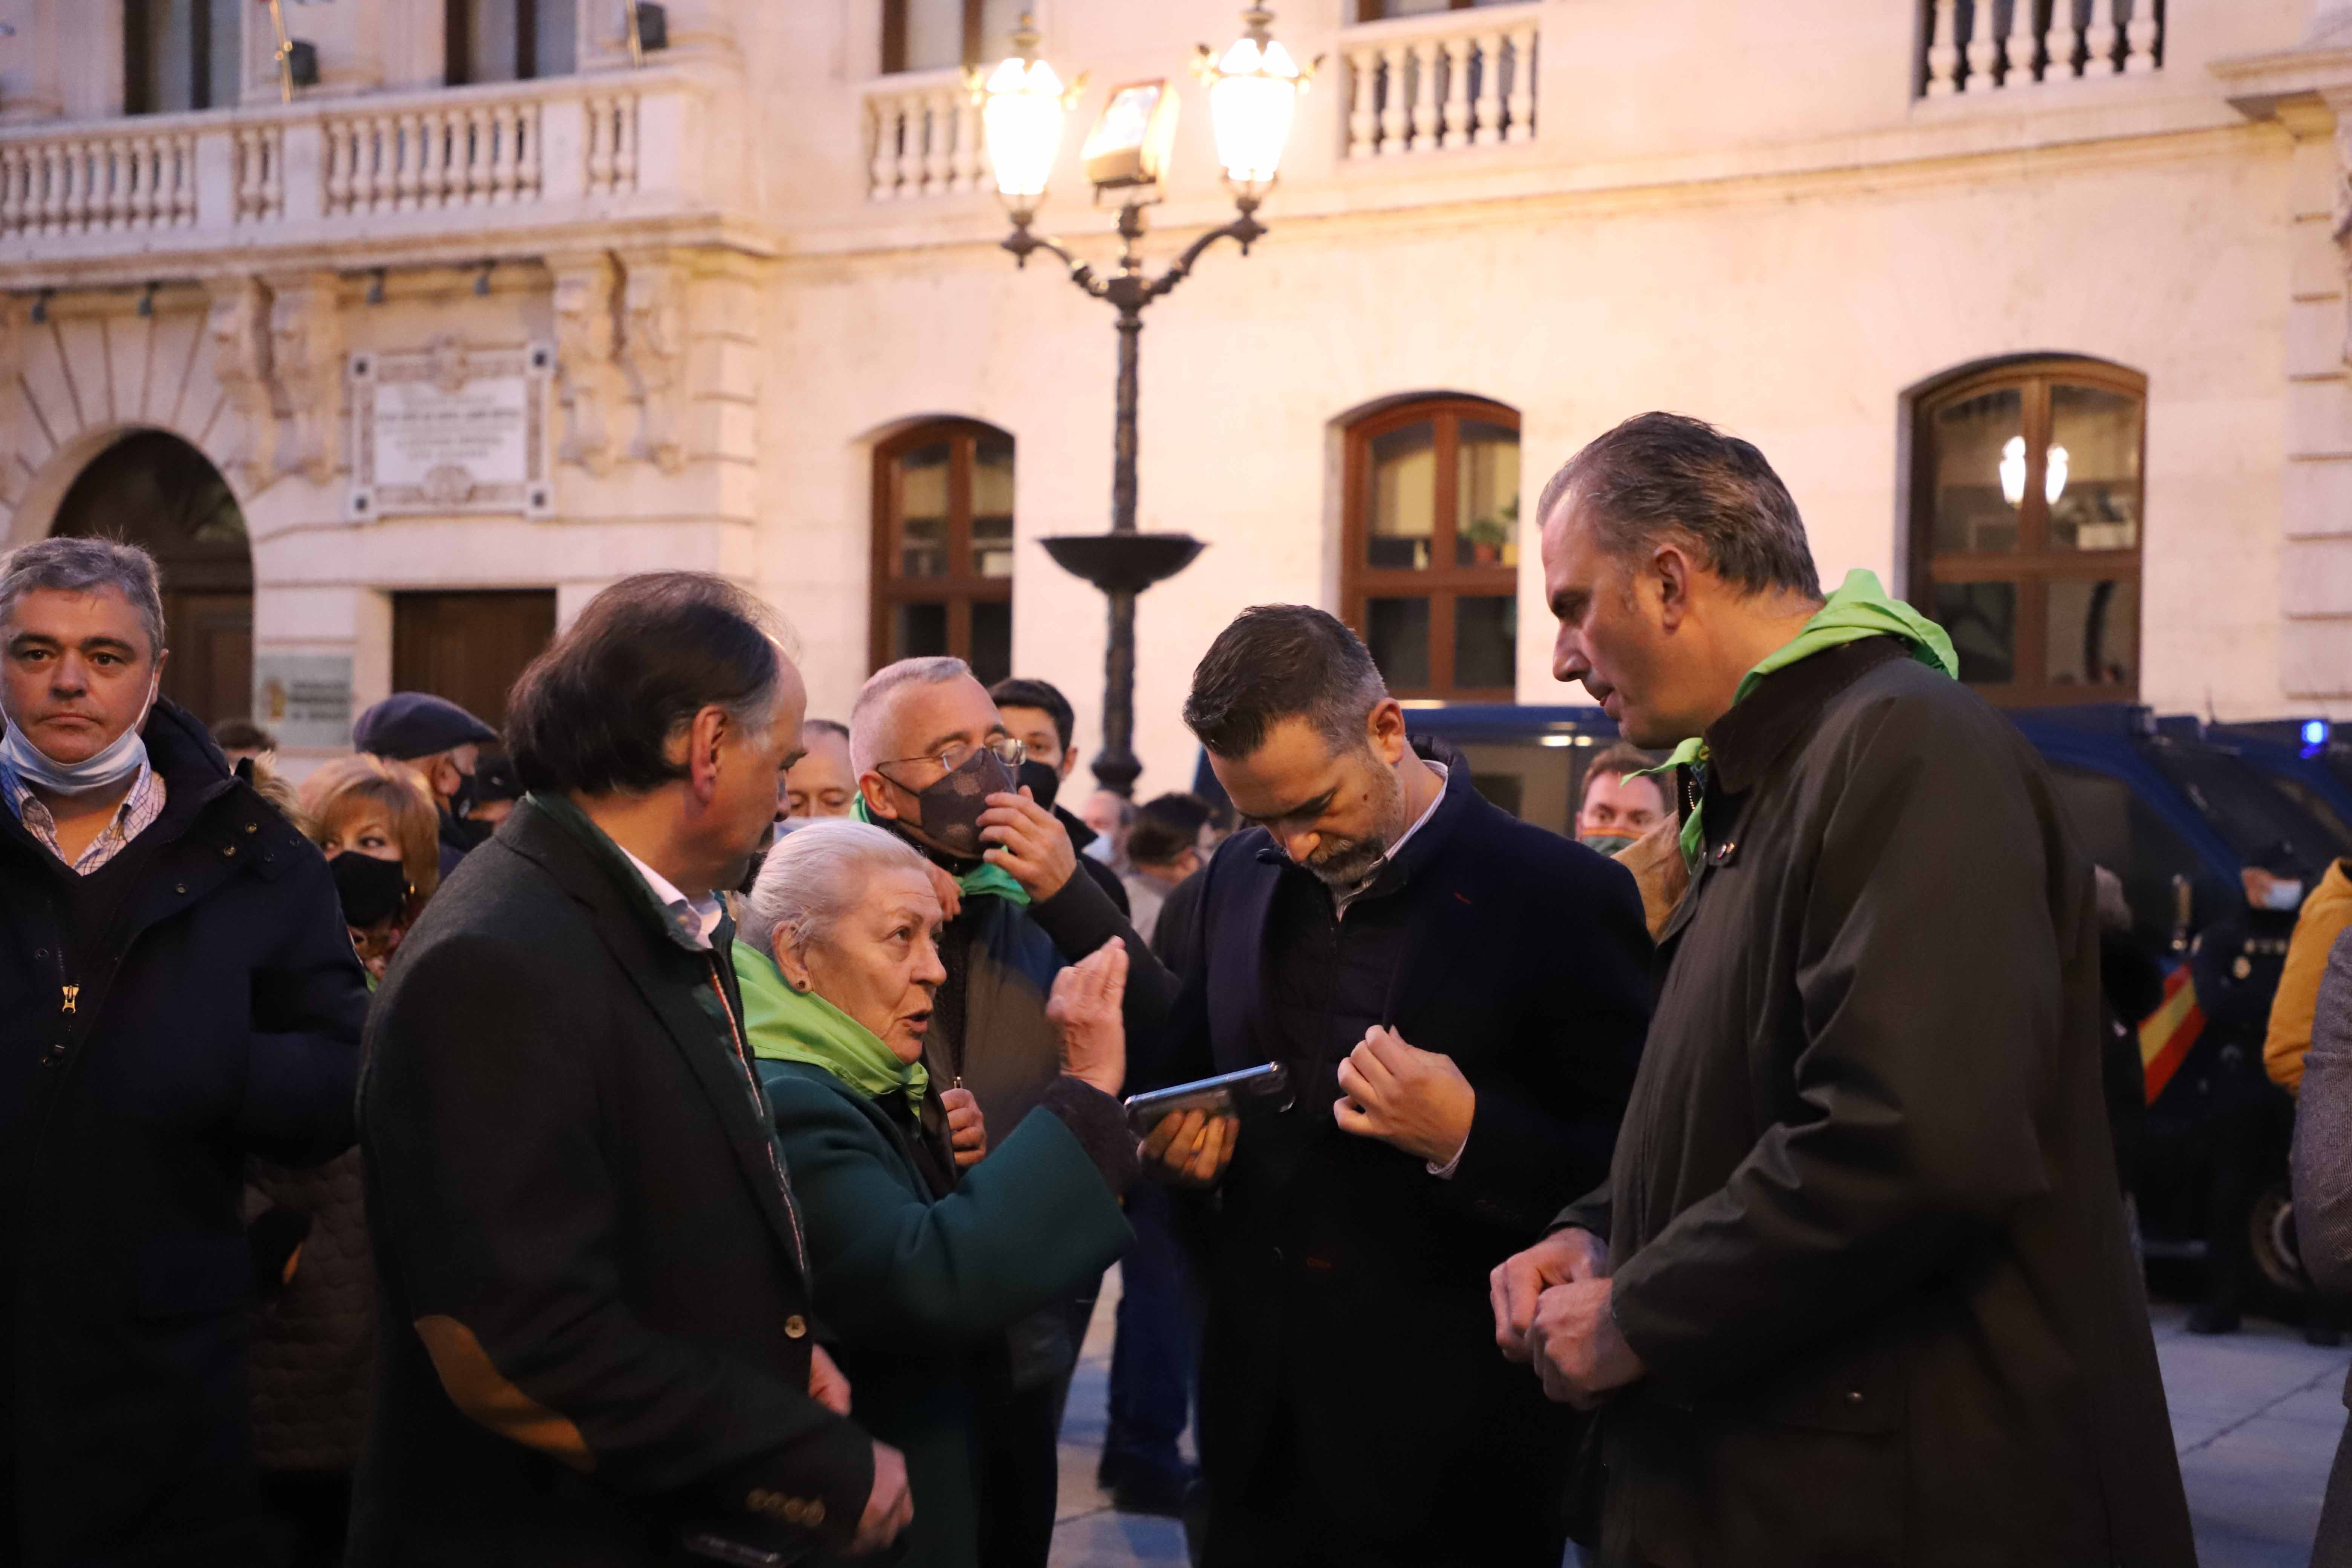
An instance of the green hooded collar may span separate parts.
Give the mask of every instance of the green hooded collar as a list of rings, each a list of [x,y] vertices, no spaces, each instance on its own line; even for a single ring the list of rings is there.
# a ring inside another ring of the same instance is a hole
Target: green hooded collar
[[[962,893],[968,896],[987,895],[1002,898],[1019,907],[1025,908],[1033,902],[1031,895],[1007,870],[983,859],[973,870],[960,874],[950,872]],[[855,805],[854,815],[857,820],[896,832],[895,825],[874,817],[861,793]],[[925,847],[916,843],[915,847],[928,858],[931,858]]]
[[[1764,658],[1743,677],[1735,690],[1734,706],[1746,700],[1768,676],[1830,648],[1874,637],[1890,636],[1907,643],[1912,658],[1955,679],[1958,675],[1958,655],[1947,632],[1910,606],[1888,596],[1874,572],[1856,568],[1791,640]],[[1702,765],[1709,759],[1704,735],[1685,739],[1665,762],[1648,773],[1664,774],[1678,767]],[[1704,846],[1700,809],[1695,806],[1685,816],[1680,831],[1680,844],[1686,865],[1695,868]]]
[[[919,1110],[928,1090],[929,1074],[921,1060],[903,1064],[876,1035],[814,992],[797,992],[788,984],[771,957],[746,942],[732,943],[732,957],[744,1005],[747,1040],[756,1058],[801,1062],[824,1069],[869,1100],[897,1092],[905,1094],[913,1109]]]

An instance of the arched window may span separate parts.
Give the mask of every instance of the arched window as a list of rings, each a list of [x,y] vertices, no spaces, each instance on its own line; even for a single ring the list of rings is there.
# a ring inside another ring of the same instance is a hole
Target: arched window
[[[1519,500],[1519,416],[1505,405],[1468,397],[1433,397],[1394,405],[1358,420],[1347,429],[1342,616],[1364,637],[1395,696],[1508,702],[1515,695]]]
[[[1959,373],[1917,399],[1914,452],[1911,597],[1950,632],[1961,658],[1961,677],[1992,700],[2013,706],[2137,700],[2146,379],[2124,368],[2090,360],[2052,358],[2015,362]]]
[[[950,655],[967,659],[983,683],[1009,677],[1013,545],[1013,437],[977,420],[950,419],[924,423],[878,445],[874,457],[871,659],[875,667],[909,657]]]

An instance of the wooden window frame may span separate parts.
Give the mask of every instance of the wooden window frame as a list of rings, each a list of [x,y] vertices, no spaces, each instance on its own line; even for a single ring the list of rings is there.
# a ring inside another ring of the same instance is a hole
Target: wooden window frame
[[[1457,565],[1459,422],[1467,418],[1521,430],[1520,415],[1507,405],[1475,397],[1443,395],[1402,402],[1356,420],[1346,431],[1340,617],[1369,643],[1368,602],[1374,598],[1426,597],[1430,602],[1429,683],[1420,687],[1390,686],[1399,699],[1427,699],[1463,702],[1515,702],[1516,686],[1465,688],[1454,683],[1455,604],[1460,597],[1517,596],[1517,566]],[[1369,565],[1371,447],[1377,437],[1423,421],[1433,425],[1435,519],[1428,569],[1375,568]]]
[[[1357,0],[1354,20],[1359,24],[1392,19],[1385,15],[1386,0]],[[1451,11],[1459,11],[1475,8],[1476,0],[1449,0],[1445,9]]]
[[[882,48],[881,75],[901,74],[911,68],[906,64],[908,0],[883,0]],[[983,0],[961,0],[962,66],[968,68],[980,65],[984,49],[983,25]]]
[[[972,609],[976,604],[1012,603],[1013,578],[983,576],[976,572],[971,551],[972,483],[978,441],[984,437],[1015,440],[1009,432],[978,420],[950,418],[924,421],[877,445],[874,450],[872,481],[869,671],[889,663],[893,611],[902,604],[944,602],[948,611],[948,652],[954,657],[971,660]],[[943,576],[914,578],[899,575],[900,478],[898,460],[910,451],[944,441],[950,444],[948,555],[950,565],[964,568]],[[1014,443],[1017,488],[1018,445]]]
[[[1935,584],[2014,581],[2018,587],[2012,673],[2031,678],[1971,688],[1997,706],[2020,708],[2138,700],[2140,664],[2137,653],[2128,687],[2058,684],[2048,679],[2048,588],[2055,582],[2128,578],[2141,593],[2142,641],[2145,645],[2144,557],[2147,524],[2147,377],[2106,361],[2045,355],[1960,371],[1914,399],[1908,596],[1922,612],[1933,616]],[[2044,493],[2047,452],[2052,432],[2051,387],[2062,384],[2128,396],[2139,408],[2135,547],[2125,551],[2053,550],[2049,543],[2049,505]],[[2027,461],[2015,552],[1937,555],[1936,549],[1936,419],[1944,410],[1992,391],[2019,391]]]

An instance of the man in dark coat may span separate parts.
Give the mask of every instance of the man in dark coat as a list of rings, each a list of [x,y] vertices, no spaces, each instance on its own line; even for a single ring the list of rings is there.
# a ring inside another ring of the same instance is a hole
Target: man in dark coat
[[[739,887],[772,827],[782,770],[798,750],[804,697],[754,600],[715,577],[667,573],[628,579],[601,594],[517,684],[509,750],[529,796],[436,896],[402,946],[371,1020],[360,1107],[383,1356],[369,1443],[356,1480],[351,1563],[634,1568],[693,1561],[692,1542],[737,1559],[877,1550],[895,1537],[909,1512],[902,1458],[847,1421],[837,1373],[814,1347],[804,1229],[744,1042],[724,913],[712,889]]]
[[[295,1164],[324,1161],[347,1147],[365,988],[323,859],[226,763],[196,720],[156,694],[166,648],[154,563],[140,550],[107,540],[58,538],[20,548],[0,568],[0,692],[9,722],[0,764],[0,1294],[11,1367],[0,1395],[7,1450],[0,1474],[0,1561],[24,1564],[249,1564],[261,1529],[243,1384],[253,1267],[240,1220],[241,1171],[248,1152]]]
[[[1632,876],[1604,858],[1500,811],[1475,794],[1466,763],[1409,746],[1402,714],[1355,634],[1322,611],[1284,605],[1250,610],[1220,635],[1199,667],[1185,713],[1236,808],[1258,824],[1224,843],[1202,877],[1183,993],[1163,1052],[1131,1058],[1139,1089],[1276,1062],[1288,1068],[1289,1096],[1233,1120],[1170,1119],[1147,1147],[1195,1182],[1213,1179],[1230,1147],[1202,1279],[1207,1300],[1199,1426],[1210,1510],[1203,1561],[1213,1568],[1319,1564],[1556,1568],[1566,1526],[1557,1500],[1580,1426],[1493,1353],[1486,1321],[1486,1274],[1605,1171],[1646,1023],[1651,951]]]
[[[1638,746],[1681,746],[1673,862],[1691,878],[1661,933],[1664,985],[1609,1180],[1495,1277],[1496,1334],[1508,1353],[1531,1358],[1553,1397],[1602,1407],[1603,1559],[1613,1564],[2190,1564],[2191,1539],[2144,1302],[2128,1250],[2101,1096],[2099,930],[2092,872],[2042,765],[2011,724],[1956,681],[1949,639],[1859,572],[1824,602],[1794,502],[1758,450],[1695,420],[1649,414],[1599,438],[1553,479],[1538,511],[1559,679],[1581,680]]]

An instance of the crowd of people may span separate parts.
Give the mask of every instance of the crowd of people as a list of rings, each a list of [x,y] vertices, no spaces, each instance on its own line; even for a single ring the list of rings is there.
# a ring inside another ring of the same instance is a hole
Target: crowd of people
[[[957,658],[908,658],[876,672],[842,721],[813,718],[782,626],[743,589],[693,573],[631,576],[596,595],[514,685],[501,732],[439,697],[401,692],[359,716],[353,753],[288,784],[256,726],[204,727],[160,694],[169,637],[153,562],[106,539],[46,540],[0,563],[0,879],[9,1461],[0,1471],[0,1562],[58,1564],[630,1565],[833,1562],[1043,1568],[1055,1518],[1058,1430],[1107,1268],[1122,1268],[1102,1482],[1124,1507],[1183,1515],[1210,1567],[1556,1568],[1572,1540],[1607,1564],[2192,1563],[2189,1525],[2103,1106],[2099,898],[2042,764],[1963,685],[1947,637],[1861,572],[1824,594],[1793,500],[1757,448],[1689,418],[1645,415],[1591,442],[1551,479],[1536,511],[1559,680],[1582,682],[1625,737],[1583,767],[1572,837],[1527,825],[1482,798],[1462,755],[1415,734],[1360,638],[1319,609],[1265,605],[1234,618],[1202,655],[1183,709],[1213,791],[1066,799],[1079,760],[1071,703],[1044,679],[983,684]],[[2307,1118],[2352,1097],[2352,947],[2294,960],[2316,1010],[2295,1051]],[[2298,1150],[2313,1214],[2352,1214],[2351,1133]],[[1245,1073],[1160,1112],[1122,1100]]]

